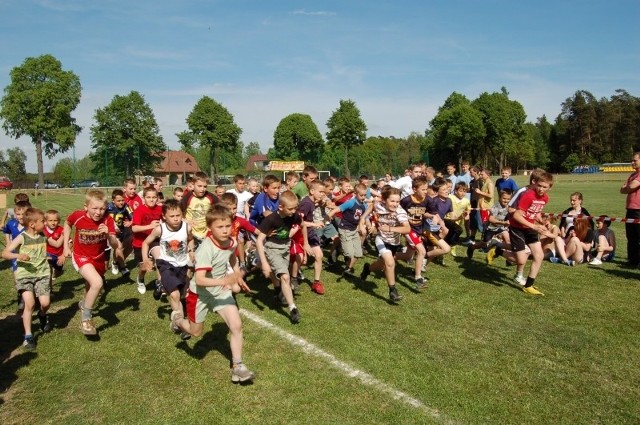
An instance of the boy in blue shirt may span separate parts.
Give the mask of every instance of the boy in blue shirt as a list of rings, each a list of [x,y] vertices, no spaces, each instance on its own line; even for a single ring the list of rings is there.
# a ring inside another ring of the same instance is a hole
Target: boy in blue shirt
[[[510,166],[504,166],[501,171],[501,178],[496,180],[495,185],[497,192],[504,191],[514,194],[518,191],[518,187],[514,180],[510,177],[512,171]]]

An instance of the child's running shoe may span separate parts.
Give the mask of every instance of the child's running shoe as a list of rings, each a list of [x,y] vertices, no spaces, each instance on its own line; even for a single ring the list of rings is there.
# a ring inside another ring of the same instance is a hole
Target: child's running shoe
[[[524,286],[526,283],[526,278],[522,277],[524,276],[518,276],[516,273],[516,276],[514,278],[515,282],[520,286]]]
[[[346,268],[342,273],[342,275],[343,277],[348,276],[354,276],[354,270],[351,268]]]
[[[324,295],[325,291],[325,290],[324,286],[322,282],[318,280],[316,280],[312,283],[311,287],[312,291],[318,294],[319,295]]]
[[[47,314],[42,314],[42,316],[40,311],[38,314],[38,318],[40,323],[40,327],[42,332],[47,333],[51,331],[52,327],[49,318]]]
[[[146,292],[146,287],[144,281],[141,281],[137,280],[137,289],[140,294],[145,294]]]
[[[454,247],[451,247],[451,251],[450,252],[453,257],[457,257],[457,251],[456,246],[452,246]]]
[[[130,273],[130,271],[129,269],[125,267],[125,268],[121,270],[121,273],[122,277],[129,277]]]
[[[233,383],[240,383],[253,380],[255,378],[255,374],[251,371],[242,363],[234,364],[231,370],[231,379]]]
[[[556,264],[560,263],[563,261],[558,257],[553,256],[549,258],[549,260],[550,262]]]
[[[301,318],[301,316],[298,309],[297,308],[293,308],[290,313],[290,319],[293,324],[297,324],[300,322]]]
[[[293,294],[296,295],[300,294],[299,293],[299,289],[300,285],[299,280],[297,277],[292,277],[290,281],[291,286]]]
[[[474,247],[473,244],[471,244],[467,246],[467,257],[470,259],[472,259],[474,251]]]
[[[492,246],[487,253],[486,260],[486,261],[488,265],[492,265],[494,259],[496,255],[496,247],[494,246]]]
[[[365,263],[362,271],[360,275],[360,279],[363,281],[365,281],[371,272],[369,263]]]
[[[399,294],[396,287],[395,286],[391,286],[389,290],[389,297],[392,302],[397,302],[401,300],[402,300],[403,297],[400,295]]]
[[[589,265],[594,266],[602,265],[602,261],[600,259],[596,258],[595,258],[589,262]]]
[[[93,319],[89,319],[81,322],[81,330],[83,334],[88,336],[97,335],[97,330],[93,322]]]
[[[531,286],[529,287],[522,287],[522,290],[526,293],[532,295],[538,295],[542,296],[545,295],[536,288],[537,287]]]
[[[170,315],[170,328],[173,332],[177,334],[181,332],[181,328],[178,326],[177,321],[183,318],[183,313],[180,311],[172,311]]]
[[[424,277],[421,276],[419,277],[414,278],[415,282],[415,288],[416,290],[420,290],[426,287],[426,283]]]
[[[113,275],[117,275],[119,272],[119,268],[117,264],[118,263],[113,262],[111,266],[111,272]]]
[[[155,285],[155,287],[153,293],[153,298],[158,301],[159,300],[161,299],[163,292],[164,289],[160,280],[156,280]]]
[[[22,345],[26,350],[33,350],[36,348],[36,344],[34,339],[33,336],[30,335],[25,337]]]

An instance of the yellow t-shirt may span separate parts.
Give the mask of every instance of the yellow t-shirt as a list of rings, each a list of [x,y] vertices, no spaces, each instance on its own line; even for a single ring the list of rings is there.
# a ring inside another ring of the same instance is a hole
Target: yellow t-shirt
[[[464,197],[460,199],[456,196],[454,194],[450,194],[449,197],[452,202],[453,210],[450,214],[453,216],[461,216],[457,221],[456,219],[456,224],[457,224],[464,228],[464,217],[459,215],[465,211],[471,211],[470,202],[468,198]]]

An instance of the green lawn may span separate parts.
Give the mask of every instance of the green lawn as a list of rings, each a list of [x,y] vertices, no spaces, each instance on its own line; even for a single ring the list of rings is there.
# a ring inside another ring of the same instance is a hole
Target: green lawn
[[[326,296],[316,296],[306,286],[297,300],[304,321],[292,326],[262,277],[255,275],[248,280],[256,294],[238,297],[239,307],[310,343],[353,368],[367,373],[377,380],[371,385],[349,375],[325,357],[287,341],[280,333],[245,319],[245,362],[259,375],[252,386],[231,385],[228,368],[229,350],[226,327],[218,317],[210,314],[204,336],[184,343],[168,330],[168,303],[153,301],[150,291],[142,297],[131,284],[108,274],[107,289],[96,316],[100,340],[88,340],[80,333],[77,303],[84,285],[69,263],[63,276],[55,285],[53,304],[54,332],[39,337],[35,353],[21,350],[21,323],[15,315],[15,293],[6,261],[0,265],[0,423],[168,423],[381,424],[396,423],[525,424],[640,423],[640,373],[635,365],[640,354],[638,272],[610,263],[598,268],[544,264],[536,284],[546,295],[535,299],[511,285],[513,271],[500,258],[489,268],[478,251],[473,259],[447,257],[446,266],[428,265],[429,288],[415,293],[408,278],[413,272],[403,263],[398,266],[399,289],[404,298],[398,305],[387,304],[385,279],[377,275],[364,282],[340,279],[334,269],[325,270]],[[624,215],[624,196],[617,191],[626,176],[598,175],[594,176],[560,176],[553,187],[547,212],[560,212],[568,206],[569,193],[582,191],[586,206],[593,214]],[[60,209],[63,215],[82,204],[81,194],[52,194],[34,199],[35,206]],[[617,261],[625,261],[624,225],[613,222],[619,245]],[[414,406],[380,389],[383,384],[418,401]]]

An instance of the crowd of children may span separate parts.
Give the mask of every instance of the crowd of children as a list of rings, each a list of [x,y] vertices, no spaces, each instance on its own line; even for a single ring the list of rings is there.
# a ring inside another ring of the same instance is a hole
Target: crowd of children
[[[405,176],[393,182],[390,176],[369,186],[368,176],[361,176],[354,188],[348,178],[318,180],[318,170],[308,165],[301,174],[288,172],[283,183],[273,174],[264,177],[261,191],[256,180],[235,175],[233,189],[216,188],[214,194],[207,191],[208,177],[201,172],[191,177],[184,188],[175,188],[171,199],[163,197],[161,182],[149,178],[140,194],[134,180],[126,179],[121,189],[113,190],[109,204],[103,191],[95,189],[87,190],[83,208],[71,213],[60,226],[60,213],[32,208],[26,194],[18,194],[5,226],[6,244],[1,257],[11,261],[19,300],[23,305],[24,348],[35,349],[31,320],[38,300],[38,317],[43,333],[53,328],[48,313],[52,281],[61,274],[67,257],[85,281],[85,293],[79,303],[81,331],[87,336],[97,335],[92,312],[105,281],[105,273],[110,262],[112,273],[128,277],[127,257],[133,252],[137,269],[137,289],[140,294],[147,292],[146,273],[155,273],[154,299],[166,294],[171,310],[169,328],[184,339],[202,334],[207,311],[218,312],[230,329],[232,382],[252,381],[256,375],[243,364],[242,320],[233,294],[250,291],[244,276],[259,269],[274,286],[276,298],[287,307],[291,323],[300,323],[302,316],[295,299],[302,278],[302,265],[313,267],[312,291],[321,296],[327,291],[322,281],[324,258],[329,265],[337,265],[339,252],[345,257],[341,276],[356,278],[355,266],[364,256],[365,249],[372,240],[377,260],[363,264],[359,277],[363,282],[374,272],[382,272],[387,283],[390,302],[396,303],[403,299],[396,286],[396,262],[401,259],[413,265],[413,280],[417,291],[426,286],[423,274],[428,263],[455,252],[455,245],[466,245],[469,259],[479,249],[486,251],[489,265],[500,255],[516,267],[515,282],[527,294],[542,295],[535,282],[544,258],[572,265],[583,261],[595,266],[614,258],[616,246],[610,218],[602,217],[593,225],[578,193],[571,194],[572,209],[566,210],[559,227],[542,215],[554,178],[539,168],[532,173],[529,186],[518,190],[507,166],[501,170],[501,177],[494,185],[489,170],[464,163],[461,175],[455,175],[455,164],[448,164],[446,178],[420,163],[409,168]],[[533,258],[526,279],[524,271],[529,256]],[[476,232],[482,232],[482,239],[475,241]]]

